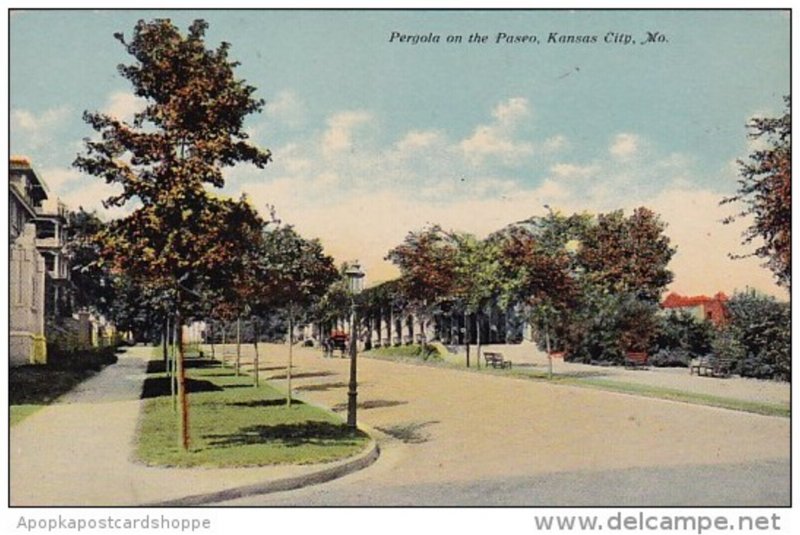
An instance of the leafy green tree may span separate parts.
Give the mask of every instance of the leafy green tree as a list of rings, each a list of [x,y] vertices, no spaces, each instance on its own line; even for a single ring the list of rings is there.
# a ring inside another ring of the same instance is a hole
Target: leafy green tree
[[[319,241],[304,239],[291,225],[284,225],[271,229],[267,229],[263,234],[263,246],[255,264],[256,284],[254,288],[254,299],[257,309],[264,312],[274,308],[282,309],[287,314],[289,341],[289,360],[287,366],[287,405],[291,405],[292,358],[294,327],[303,314],[325,295],[329,288],[339,277],[333,259],[325,253]]]
[[[99,139],[85,139],[86,152],[76,158],[74,165],[84,172],[121,186],[122,192],[105,201],[107,206],[121,206],[135,199],[139,204],[130,215],[111,224],[105,233],[106,242],[105,253],[113,259],[116,269],[152,286],[165,288],[173,300],[177,326],[182,324],[182,318],[197,312],[205,290],[236,254],[235,245],[239,240],[230,241],[230,233],[218,227],[220,217],[237,210],[230,202],[213,198],[205,189],[206,185],[221,187],[223,183],[222,169],[245,161],[262,168],[270,161],[270,153],[248,143],[243,121],[248,115],[260,111],[264,102],[253,97],[255,88],[234,77],[234,69],[238,64],[228,58],[229,43],[223,43],[215,49],[207,48],[204,37],[208,24],[200,19],[192,23],[186,36],[166,18],[150,22],[138,21],[129,41],[120,32],[114,36],[134,59],[131,64],[118,66],[119,73],[132,84],[134,94],[144,100],[144,109],[136,113],[131,123],[107,114],[84,112],[84,118],[99,135]],[[181,399],[181,444],[188,450],[188,412],[183,365],[183,347],[179,340],[179,395]]]
[[[616,293],[632,293],[647,301],[657,302],[666,287],[673,279],[673,274],[666,268],[675,251],[664,231],[666,226],[653,211],[640,206],[627,219],[621,210],[598,215],[596,223],[588,227],[582,236],[578,260],[588,283]]]
[[[555,332],[563,329],[564,319],[575,305],[579,288],[571,270],[573,258],[566,246],[574,234],[568,231],[567,218],[551,212],[547,219],[534,218],[510,226],[491,235],[488,240],[496,245],[497,256],[499,260],[499,271],[493,276],[499,285],[500,301],[506,307],[511,303],[517,303],[547,352],[552,373],[552,344]],[[561,332],[557,338],[563,338]]]
[[[459,262],[464,263],[458,259],[459,245],[450,233],[446,233],[437,224],[419,231],[409,233],[401,244],[390,251],[386,258],[399,267],[401,273],[400,280],[401,289],[409,304],[421,318],[423,345],[427,340],[425,326],[431,319],[435,308],[441,301],[453,295],[455,281],[458,276]]]
[[[740,173],[739,187],[736,194],[723,200],[721,204],[738,203],[745,205],[740,212],[724,220],[724,224],[740,219],[753,221],[743,234],[743,245],[757,245],[753,255],[766,260],[765,266],[771,270],[779,283],[787,289],[791,288],[791,101],[789,96],[784,98],[786,110],[782,116],[775,118],[761,117],[752,119],[747,125],[750,139],[765,139],[767,148],[755,150],[749,157],[749,161],[739,161]]]
[[[729,316],[729,321],[726,331],[743,349],[744,356],[738,362],[738,372],[744,376],[790,379],[791,369],[791,313],[789,303],[779,302],[773,297],[750,291],[735,294],[726,304]]]

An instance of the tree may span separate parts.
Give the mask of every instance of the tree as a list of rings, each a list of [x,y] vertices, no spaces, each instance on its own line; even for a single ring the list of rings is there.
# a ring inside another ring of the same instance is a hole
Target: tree
[[[738,363],[737,369],[741,375],[765,378],[782,378],[788,380],[791,374],[791,313],[789,303],[779,302],[773,297],[750,291],[735,294],[726,304],[730,320],[724,334],[731,336],[742,349],[743,354]]]
[[[553,333],[564,324],[564,318],[575,305],[579,289],[572,272],[573,255],[568,251],[567,244],[574,239],[576,224],[580,219],[572,221],[552,211],[547,218],[533,218],[510,226],[490,236],[488,240],[497,244],[500,268],[495,280],[501,281],[502,300],[505,304],[516,303],[521,306],[528,322],[536,333],[544,333],[544,345],[548,354],[549,370],[552,375],[551,341]]]
[[[434,307],[443,299],[453,294],[458,262],[457,256],[459,245],[453,240],[453,236],[443,231],[437,224],[419,231],[409,233],[402,244],[389,251],[386,258],[399,267],[401,273],[400,282],[402,291],[409,303],[421,317],[423,345],[426,341],[425,324],[430,321]]]
[[[461,233],[449,233],[450,238],[456,245],[454,277],[451,295],[464,307],[465,317],[469,312],[476,315],[476,366],[480,368],[481,347],[482,343],[481,334],[481,317],[487,307],[491,304],[496,304],[502,293],[506,281],[501,278],[501,268],[498,245],[494,240],[480,240],[471,234]],[[469,335],[467,332],[466,343],[466,360],[469,368]]]
[[[176,325],[182,324],[182,318],[195,312],[206,288],[236,255],[234,249],[239,240],[230,241],[230,234],[218,226],[219,218],[229,211],[237,211],[230,202],[213,198],[205,189],[206,185],[221,187],[224,183],[221,169],[245,161],[262,168],[270,161],[270,153],[248,143],[242,124],[247,115],[261,110],[264,101],[253,98],[254,88],[235,78],[234,69],[239,64],[228,59],[229,43],[223,43],[213,50],[206,48],[204,34],[209,24],[201,20],[193,21],[186,37],[166,18],[150,22],[138,21],[129,42],[121,33],[114,34],[134,60],[132,64],[118,66],[119,73],[132,83],[134,94],[145,101],[145,108],[136,114],[130,123],[107,114],[84,112],[84,120],[101,135],[99,139],[85,139],[86,152],[76,158],[74,165],[82,171],[122,187],[122,192],[105,200],[105,206],[121,206],[135,199],[141,204],[130,215],[111,224],[105,233],[105,253],[115,264],[118,271],[162,289],[172,299]],[[183,347],[179,340],[179,395],[181,399],[181,444],[188,450],[188,412],[183,365]],[[240,213],[253,212],[242,206]]]
[[[740,203],[745,207],[738,213],[725,219],[724,224],[740,219],[752,220],[750,226],[744,231],[742,243],[749,246],[763,239],[752,254],[766,260],[765,266],[772,271],[779,284],[790,290],[791,285],[791,99],[787,95],[784,99],[786,108],[783,116],[776,118],[753,118],[747,125],[750,139],[765,139],[767,147],[750,153],[748,162],[739,160],[740,174],[739,186],[736,194],[722,200],[721,204]],[[734,258],[742,258],[734,254]]]
[[[657,311],[661,295],[674,276],[668,269],[668,264],[675,252],[664,232],[666,227],[655,213],[644,207],[639,207],[627,218],[621,210],[605,214],[599,214],[594,221],[581,230],[574,266],[576,279],[581,288],[577,306],[564,319],[567,325],[563,336],[567,358],[585,361],[622,362],[627,351],[647,351],[658,330]]]
[[[626,218],[621,210],[597,216],[596,224],[589,226],[582,235],[578,261],[588,282],[613,292],[630,292],[647,301],[657,302],[665,288],[673,280],[673,274],[666,268],[676,250],[670,246],[670,240],[664,233],[666,226],[655,213],[644,207],[636,208],[630,217]]]
[[[299,315],[310,308],[325,295],[328,289],[339,277],[333,259],[324,253],[322,246],[318,240],[307,240],[301,237],[291,225],[284,225],[273,229],[267,229],[263,234],[263,247],[255,268],[258,284],[254,292],[254,298],[258,310],[265,311],[271,308],[281,308],[286,312],[288,320],[289,356],[287,367],[287,405],[291,404],[292,353],[294,328]]]

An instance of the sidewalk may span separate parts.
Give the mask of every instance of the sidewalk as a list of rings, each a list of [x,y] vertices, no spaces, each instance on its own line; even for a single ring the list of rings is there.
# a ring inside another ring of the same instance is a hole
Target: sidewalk
[[[568,362],[556,357],[553,361],[554,374],[558,374],[636,384],[747,401],[780,404],[788,407],[790,403],[791,383],[739,377],[735,376],[724,378],[703,377],[690,374],[688,368],[662,368],[651,366],[645,369],[629,369],[619,366],[599,366]],[[546,371],[548,364],[546,352],[539,350],[535,344],[528,342],[520,344],[498,345],[484,346],[484,350],[499,351],[517,367],[532,367],[537,370]],[[448,361],[462,365],[465,360],[464,348],[460,347],[458,353],[446,355]],[[471,346],[472,360],[474,367],[476,347]]]
[[[318,465],[288,466],[272,466],[253,468],[210,469],[156,468],[134,463],[131,457],[141,402],[139,398],[151,349],[138,347],[121,354],[117,364],[109,366],[52,405],[44,408],[10,429],[10,505],[15,506],[128,506],[174,501],[190,496],[218,493],[230,489],[264,492],[269,482],[282,482],[283,486],[303,484],[304,480],[319,482],[320,470],[336,470],[321,474],[337,478],[343,472],[361,466],[349,466],[359,462],[369,464],[373,459],[364,454],[352,459]]]

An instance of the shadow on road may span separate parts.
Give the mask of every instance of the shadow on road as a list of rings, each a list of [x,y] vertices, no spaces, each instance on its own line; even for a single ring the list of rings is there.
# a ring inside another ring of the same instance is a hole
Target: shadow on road
[[[380,408],[392,407],[407,404],[407,401],[389,400],[366,400],[357,404],[357,408],[366,410]],[[343,411],[347,409],[347,403],[341,403],[332,407],[332,410],[337,411]]]
[[[328,371],[322,371],[318,372],[307,372],[293,373],[292,376],[293,379],[311,378],[318,377],[325,377],[335,375],[339,375],[334,372]],[[286,379],[287,377],[285,373],[281,374],[269,376],[267,380],[275,380]]]
[[[244,407],[259,407],[282,406],[286,405],[286,398],[274,398],[276,399],[255,400],[229,403],[226,405]],[[292,401],[292,405],[305,405],[302,401],[294,399]]]
[[[418,444],[430,441],[430,434],[423,431],[423,428],[441,422],[437,421],[417,422],[411,422],[385,427],[377,427],[378,430],[407,444]]]
[[[340,388],[345,388],[348,386],[347,383],[339,381],[340,382],[335,382],[315,384],[298,386],[295,390],[302,391],[326,391],[331,389]]]

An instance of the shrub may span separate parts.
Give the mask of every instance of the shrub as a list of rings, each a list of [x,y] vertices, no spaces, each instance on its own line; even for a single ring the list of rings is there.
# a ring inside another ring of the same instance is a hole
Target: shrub
[[[657,332],[650,350],[652,364],[656,366],[687,366],[691,359],[709,354],[712,349],[712,342],[715,337],[715,329],[712,323],[706,320],[700,321],[686,311],[676,312],[672,311],[667,314],[659,316]]]
[[[649,363],[654,366],[659,367],[687,367],[690,361],[694,356],[687,350],[681,347],[674,347],[676,348],[669,349],[663,348],[650,355]]]
[[[744,376],[762,378],[790,379],[791,367],[791,319],[789,303],[778,302],[775,298],[751,291],[734,295],[728,302],[728,309],[730,321],[726,329],[722,331],[715,342],[719,349],[732,352],[738,363],[737,372]]]
[[[657,305],[641,298],[632,293],[617,294],[601,292],[590,293],[580,310],[570,320],[563,338],[568,360],[588,363],[623,364],[627,351],[647,351],[657,331]]]

